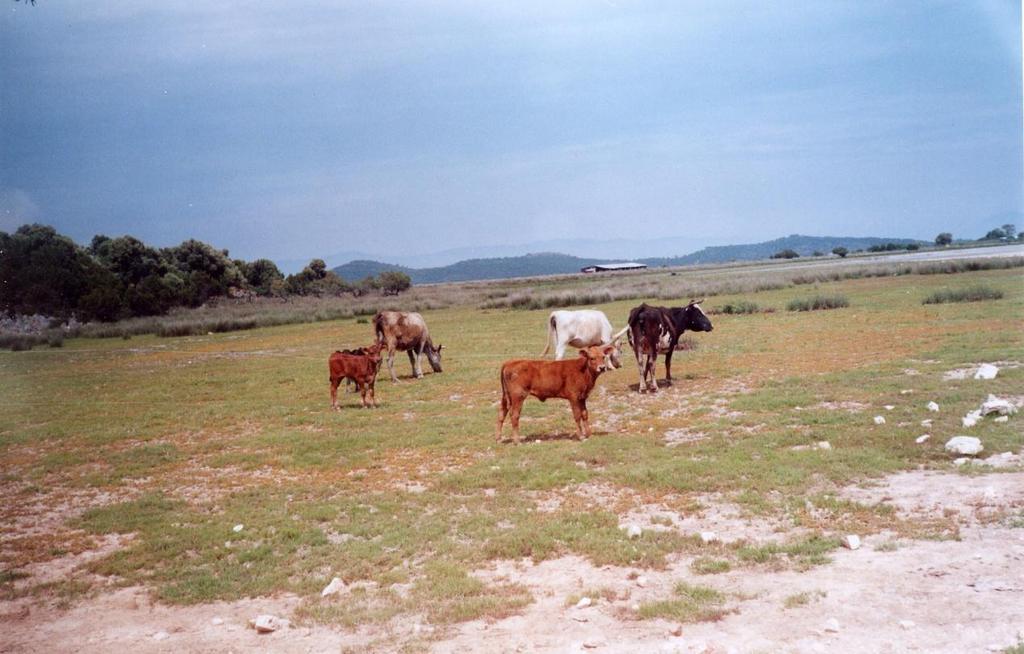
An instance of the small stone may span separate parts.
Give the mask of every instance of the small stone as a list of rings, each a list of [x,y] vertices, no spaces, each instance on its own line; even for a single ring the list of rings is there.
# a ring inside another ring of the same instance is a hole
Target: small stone
[[[287,624],[287,621],[272,615],[266,614],[262,614],[250,620],[250,626],[255,629],[258,633],[270,633],[282,628]]]
[[[582,623],[589,622],[589,618],[588,618],[584,616],[575,616],[574,615],[573,620]]]
[[[593,640],[583,641],[583,647],[589,649],[594,649],[602,646],[604,642]]]
[[[932,401],[931,401],[927,403],[926,407],[928,411],[934,412],[938,412],[939,410],[939,406],[936,402]]]
[[[901,389],[900,392],[901,395],[906,395],[914,393],[912,389]]]
[[[1017,412],[1017,407],[1008,400],[1002,399],[990,394],[985,402],[981,405],[980,412],[983,415],[988,415],[993,413],[997,413],[1001,415],[1010,415]]]
[[[635,524],[630,524],[627,529],[627,534],[628,538],[633,539],[640,538],[642,534],[642,530],[639,526]]]
[[[861,544],[859,536],[855,535],[847,535],[842,537],[841,542],[843,546],[851,550],[856,550],[860,548]]]
[[[682,637],[683,629],[682,625],[678,625],[670,630],[670,634],[675,637]]]
[[[233,528],[233,532],[237,533],[241,532],[244,528],[244,524],[236,524]]]
[[[708,531],[700,532],[700,538],[702,542],[706,544],[716,542],[720,539],[715,532]]]
[[[1006,414],[1001,416],[997,417],[992,421],[999,423],[1003,423],[1008,422],[1009,418]]]
[[[925,419],[920,422],[920,423],[922,427],[930,427],[932,423],[932,419]]]
[[[997,366],[986,363],[981,365],[974,375],[974,379],[979,380],[990,380],[995,378],[999,372],[999,368]]]
[[[930,439],[930,434],[923,434],[915,439],[915,443],[920,444],[924,443],[925,442]]]
[[[588,597],[583,597],[576,603],[575,608],[580,609],[586,608],[592,605],[592,600]]]
[[[840,627],[838,620],[834,618],[830,618],[825,622],[824,627],[824,631],[832,633],[839,633]]]
[[[886,423],[886,421],[884,417],[879,415],[880,416],[875,416],[873,420],[876,425],[881,425]]]
[[[981,420],[981,410],[974,410],[965,415],[962,419],[962,423],[963,427],[967,428],[975,426],[979,420]]]
[[[979,453],[984,449],[979,438],[967,436],[955,436],[945,443],[945,450],[952,453],[966,455],[975,455]]]
[[[335,594],[344,588],[344,583],[339,577],[334,577],[331,581],[322,591],[321,596],[324,597]]]
[[[817,449],[827,450],[831,450],[832,448],[831,444],[827,441],[820,441],[815,444]]]
[[[161,630],[153,634],[152,639],[156,641],[162,641],[170,638],[170,633]]]
[[[899,625],[902,629],[906,630],[913,629],[916,625],[916,623],[910,620],[900,620]]]
[[[219,617],[215,617],[211,619],[211,624],[215,626],[219,626],[223,624],[224,620]]]
[[[893,405],[884,405],[885,410],[890,411],[894,409],[896,407]]]
[[[644,576],[639,576],[635,581],[636,585],[642,588],[646,586],[648,582],[647,578]]]
[[[635,603],[630,606],[631,610],[635,612],[639,612],[640,608],[641,608],[639,604]]]
[[[956,459],[955,459],[953,463],[957,466],[961,466],[971,461],[972,460],[966,457],[961,457]]]

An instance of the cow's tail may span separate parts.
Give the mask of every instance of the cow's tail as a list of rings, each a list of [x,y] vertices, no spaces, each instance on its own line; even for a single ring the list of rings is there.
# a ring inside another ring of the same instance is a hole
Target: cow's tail
[[[382,314],[378,312],[373,319],[374,328],[377,341],[380,342],[385,340],[384,333],[383,322],[383,318]]]
[[[499,374],[502,397],[501,398],[501,409],[502,413],[506,413],[510,405],[506,383],[505,374],[505,368],[503,365]]]
[[[549,353],[551,347],[552,341],[557,338],[557,329],[555,316],[553,314],[549,317],[548,334],[547,341],[545,347],[540,356],[543,357]]]

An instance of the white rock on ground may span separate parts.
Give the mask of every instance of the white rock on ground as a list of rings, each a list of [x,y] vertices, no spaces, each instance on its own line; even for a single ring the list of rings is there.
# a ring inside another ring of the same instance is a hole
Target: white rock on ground
[[[1008,416],[1000,416],[996,418],[992,421],[999,423],[1003,423],[1008,422],[1009,418]]]
[[[860,548],[861,542],[859,536],[855,535],[846,535],[842,537],[841,542],[843,546],[851,550],[856,550]]]
[[[219,626],[223,624],[224,620],[219,617],[215,617],[211,619],[211,624],[215,626]]]
[[[995,378],[998,374],[999,368],[991,364],[986,363],[981,365],[975,374],[973,379],[980,380],[990,380]]]
[[[627,534],[628,538],[633,539],[640,538],[642,531],[641,527],[635,524],[632,524],[627,527]]]
[[[708,531],[704,531],[699,533],[701,541],[705,544],[715,542],[719,540],[717,534],[714,532]]]
[[[168,639],[170,636],[168,632],[164,631],[159,631],[154,633],[152,637],[154,641],[162,641]]]
[[[884,405],[885,410],[890,411],[894,409],[896,407],[893,405]]]
[[[645,588],[648,582],[647,577],[643,576],[639,576],[635,581],[638,587]]]
[[[979,453],[984,449],[979,438],[967,436],[955,436],[945,443],[945,450],[952,453],[966,455],[975,455]]]
[[[873,420],[876,425],[881,425],[886,423],[885,417],[881,416],[875,416]]]
[[[267,614],[262,614],[250,620],[250,626],[255,629],[258,633],[270,633],[279,630],[287,625],[288,621],[273,615]]]
[[[907,630],[914,628],[916,625],[916,623],[910,620],[900,620],[899,625],[902,629]]]
[[[324,597],[335,594],[344,588],[344,583],[339,577],[334,577],[331,581],[322,591],[321,596]]]
[[[587,597],[583,597],[576,603],[575,607],[579,609],[587,608],[587,607],[591,606],[592,602],[591,598]]]
[[[930,434],[923,434],[915,439],[915,443],[920,444],[924,443],[925,442],[930,439]]]
[[[925,419],[920,422],[921,427],[930,427],[932,423],[932,419]]]
[[[824,626],[824,630],[827,632],[836,633],[840,631],[840,626],[838,620],[834,618],[830,618],[825,622]]]
[[[985,402],[981,405],[980,412],[983,415],[989,415],[993,413],[997,413],[1001,415],[1011,415],[1017,412],[1016,406],[1009,401],[990,394]]]
[[[975,410],[967,413],[962,419],[962,427],[969,428],[975,426],[981,418],[981,410]]]
[[[816,443],[816,449],[831,450],[832,448],[831,444],[827,441],[820,441]]]
[[[937,412],[939,411],[939,406],[936,402],[932,401],[931,401],[927,403],[926,407],[928,411]]]
[[[240,532],[244,529],[244,525],[242,524],[237,524],[233,527],[233,531],[236,533]]]

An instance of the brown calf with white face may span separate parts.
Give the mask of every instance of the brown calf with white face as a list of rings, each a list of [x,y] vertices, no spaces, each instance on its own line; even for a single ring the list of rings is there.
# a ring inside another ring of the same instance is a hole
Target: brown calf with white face
[[[340,411],[337,400],[337,389],[343,379],[349,379],[355,382],[357,388],[360,392],[362,406],[367,408],[367,394],[373,407],[377,405],[375,398],[375,379],[381,363],[381,350],[386,346],[379,342],[365,348],[361,348],[364,354],[350,354],[339,351],[334,352],[329,358],[331,397],[332,409]]]
[[[600,374],[607,370],[620,367],[618,345],[614,342],[606,345],[591,346],[581,350],[578,358],[558,361],[528,360],[509,360],[502,365],[500,376],[502,395],[496,429],[496,440],[502,442],[502,428],[506,416],[511,416],[513,442],[520,443],[519,420],[523,402],[531,395],[543,401],[550,398],[561,398],[569,400],[577,428],[577,438],[582,441],[591,435],[586,401]]]

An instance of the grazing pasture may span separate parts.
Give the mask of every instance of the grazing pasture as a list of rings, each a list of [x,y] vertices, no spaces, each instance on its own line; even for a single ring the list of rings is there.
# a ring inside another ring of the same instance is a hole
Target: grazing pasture
[[[466,622],[501,632],[504,619],[539,608],[565,632],[589,627],[568,617],[567,598],[597,586],[592,625],[608,635],[625,628],[636,642],[665,635],[665,620],[741,620],[751,603],[773,601],[779,616],[828,604],[806,580],[821,566],[850,566],[836,549],[847,532],[879,543],[875,557],[900,557],[893,549],[953,545],[966,527],[956,512],[906,513],[885,502],[849,499],[847,489],[920,467],[969,478],[990,473],[979,466],[956,472],[942,444],[988,393],[1020,399],[1024,388],[1024,289],[1019,268],[938,274],[865,277],[757,290],[740,266],[743,292],[728,292],[730,277],[705,305],[760,308],[715,315],[713,332],[691,335],[699,347],[675,354],[674,383],[652,396],[637,395],[633,357],[624,351],[623,368],[602,374],[587,403],[594,437],[578,443],[565,402],[526,402],[522,417],[523,445],[494,443],[501,362],[535,355],[546,334],[547,306],[528,310],[458,304],[432,311],[419,306],[435,341],[445,343],[444,373],[414,379],[400,366],[400,383],[377,385],[378,410],[358,410],[359,395],[339,393],[342,412],[332,412],[326,357],[337,349],[364,346],[373,339],[373,326],[352,318],[175,338],[69,339],[60,347],[0,353],[0,452],[2,456],[0,578],[5,615],[28,610],[7,636],[24,645],[35,619],[51,622],[82,608],[128,610],[102,603],[130,588],[166,608],[251,606],[255,598],[282,598],[276,609],[334,647],[448,651],[446,642],[476,644]],[[1020,452],[1024,442],[1019,416],[1001,424],[988,419],[968,432],[983,439],[986,453]],[[933,293],[982,286],[1003,293],[999,301],[923,305]],[[994,381],[944,380],[944,373],[983,362],[1005,362]],[[782,311],[793,301],[813,295],[848,298],[848,305],[831,311]],[[595,303],[618,331],[639,299]],[[1024,506],[1010,504],[985,516],[988,523],[1011,530]],[[736,589],[746,575],[760,575],[768,589],[756,599]],[[343,598],[319,594],[334,576],[346,582]],[[586,578],[582,587],[566,580],[567,570]],[[526,636],[509,626],[505,643]],[[642,526],[638,539],[621,527]],[[283,651],[288,637],[273,634]],[[686,305],[651,297],[656,304]]]

